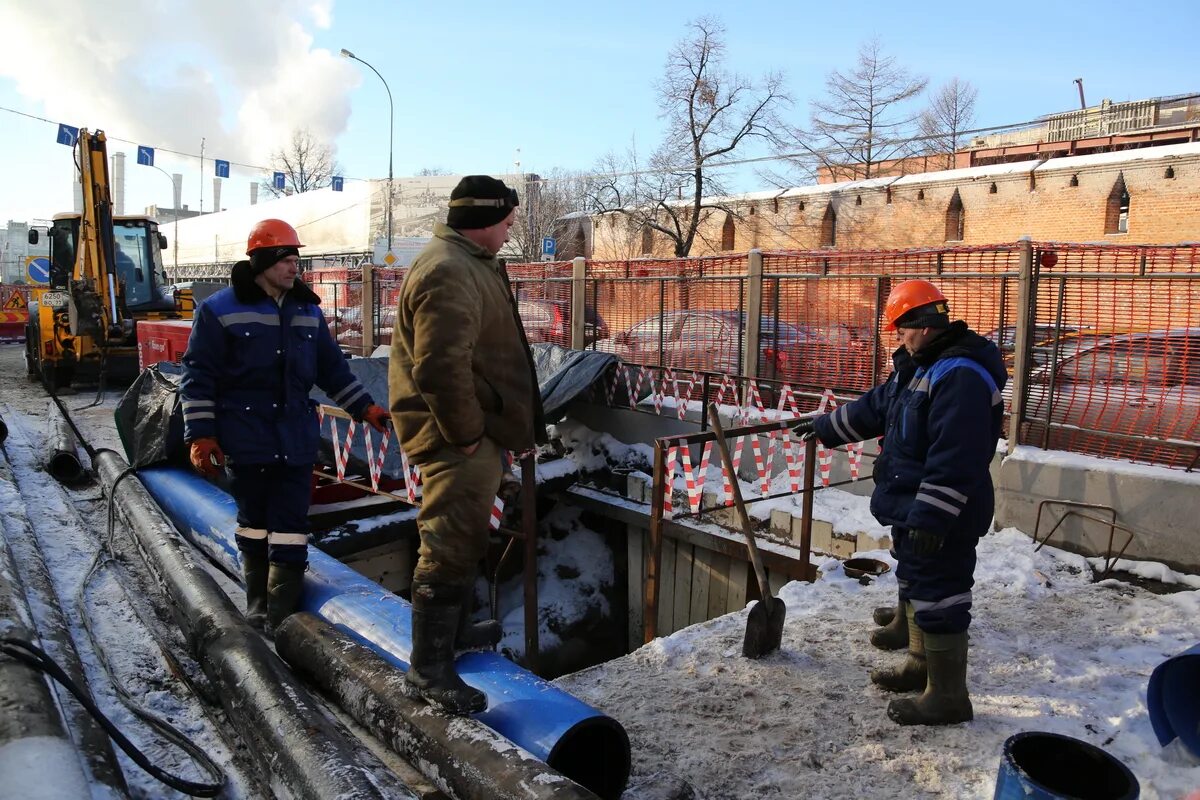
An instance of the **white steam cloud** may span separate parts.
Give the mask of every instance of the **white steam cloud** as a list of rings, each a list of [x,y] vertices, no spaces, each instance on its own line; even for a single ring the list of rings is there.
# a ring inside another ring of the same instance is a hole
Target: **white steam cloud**
[[[333,143],[346,127],[350,111],[348,93],[362,81],[361,72],[335,52],[313,47],[312,30],[330,26],[333,0],[110,0],[101,3],[94,0],[0,0],[7,52],[0,62],[0,74],[14,79],[18,92],[39,104],[46,117],[73,125],[106,129],[112,136],[192,154],[198,153],[202,136],[208,156],[265,166],[271,153],[287,145],[294,130],[307,127],[318,141]]]

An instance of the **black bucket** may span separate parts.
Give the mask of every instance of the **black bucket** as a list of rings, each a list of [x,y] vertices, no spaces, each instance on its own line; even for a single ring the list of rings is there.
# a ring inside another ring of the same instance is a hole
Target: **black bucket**
[[[993,800],[1137,800],[1140,792],[1138,781],[1124,764],[1101,749],[1080,740],[1059,734],[1040,732],[1024,732],[1009,737],[1005,743]]]

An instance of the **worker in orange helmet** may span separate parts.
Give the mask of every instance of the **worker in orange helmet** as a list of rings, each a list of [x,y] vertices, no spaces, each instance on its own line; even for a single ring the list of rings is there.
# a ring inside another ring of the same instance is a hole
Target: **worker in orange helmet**
[[[298,608],[306,565],[311,473],[320,446],[316,404],[309,395],[314,383],[349,414],[383,432],[389,416],[350,370],[319,308],[320,298],[298,277],[300,241],[294,227],[279,219],[265,219],[253,227],[247,241],[248,260],[239,261],[232,269],[231,284],[198,306],[183,363],[184,373],[180,388],[185,434],[193,466],[205,476],[215,477],[223,466],[231,472],[231,490],[238,507],[236,543],[241,554],[246,593],[247,619],[254,627],[273,629]]]
[[[946,725],[972,720],[973,712],[966,686],[967,640],[978,539],[990,529],[995,497],[989,470],[1001,429],[1003,406],[1001,392],[1008,377],[997,346],[969,329],[965,321],[950,321],[947,299],[938,287],[926,280],[906,280],[891,290],[884,309],[885,330],[895,331],[900,345],[893,354],[894,370],[886,382],[828,414],[799,421],[794,427],[803,436],[815,435],[826,447],[884,437],[873,475],[872,513],[881,523],[891,525],[901,607],[890,625],[874,632],[872,642],[878,646],[904,632],[909,654],[900,666],[872,671],[871,680],[889,692],[924,691],[919,697],[892,700],[887,715],[900,724]]]

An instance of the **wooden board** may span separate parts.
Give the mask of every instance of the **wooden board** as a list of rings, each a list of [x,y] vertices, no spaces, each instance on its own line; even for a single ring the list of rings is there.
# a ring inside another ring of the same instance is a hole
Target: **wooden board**
[[[747,600],[747,583],[748,575],[754,571],[747,561],[731,560],[729,570],[729,584],[726,607],[727,612],[739,611],[746,607]]]
[[[713,565],[714,552],[698,546],[694,548],[692,586],[690,602],[689,619],[692,624],[708,620],[709,590]]]
[[[729,579],[730,557],[720,553],[712,553],[712,565],[710,575],[709,597],[707,617],[710,619],[727,613],[727,605],[729,589]]]
[[[630,652],[643,644],[644,640],[643,617],[644,613],[645,563],[644,554],[648,530],[629,524],[626,528],[627,534],[627,568],[628,648]]]
[[[693,545],[680,542],[677,546],[677,551],[674,586],[674,609],[672,630],[680,630],[691,624],[690,614],[691,608],[691,595],[693,584],[694,549]]]
[[[677,543],[674,539],[664,536],[662,540],[661,578],[659,584],[658,612],[657,617],[658,622],[657,635],[661,637],[668,635],[674,631],[674,588]]]

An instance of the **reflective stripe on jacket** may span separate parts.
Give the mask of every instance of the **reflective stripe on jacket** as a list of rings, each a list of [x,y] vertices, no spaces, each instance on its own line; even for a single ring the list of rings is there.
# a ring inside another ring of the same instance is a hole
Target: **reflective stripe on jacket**
[[[312,464],[317,458],[319,441],[315,402],[308,397],[314,383],[347,412],[359,416],[373,401],[360,381],[352,374],[319,309],[319,298],[299,279],[278,304],[254,283],[247,261],[234,267],[233,285],[213,295],[198,307],[184,358],[184,375],[180,388],[186,441],[215,436],[228,457],[242,463]]]

